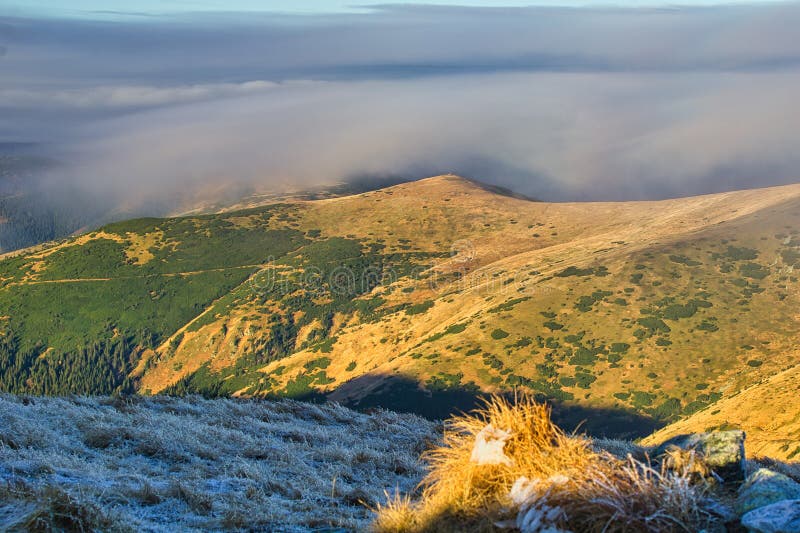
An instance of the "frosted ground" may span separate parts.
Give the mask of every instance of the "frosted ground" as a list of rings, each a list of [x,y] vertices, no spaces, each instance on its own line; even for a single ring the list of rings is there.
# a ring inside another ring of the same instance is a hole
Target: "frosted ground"
[[[384,491],[412,491],[423,474],[417,456],[436,438],[435,425],[425,419],[383,411],[363,415],[336,405],[314,405],[291,401],[274,402],[163,397],[126,399],[66,398],[31,398],[0,395],[0,531],[61,528],[146,531],[260,529],[281,532],[323,531],[331,528],[364,529],[372,518],[370,507],[385,498]]]

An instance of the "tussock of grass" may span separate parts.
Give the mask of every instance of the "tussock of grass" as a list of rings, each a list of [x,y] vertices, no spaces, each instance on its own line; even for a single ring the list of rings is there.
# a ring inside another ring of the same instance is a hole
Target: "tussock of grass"
[[[707,464],[703,456],[695,450],[689,450],[674,446],[667,447],[667,449],[662,460],[664,468],[671,471],[676,472],[697,482],[701,482],[714,476],[711,469]]]
[[[434,424],[415,416],[379,411],[366,415],[335,405],[319,405],[290,401],[207,400],[202,398],[28,398],[0,395],[0,531],[149,531],[153,532],[242,530],[304,532],[324,527],[363,531],[371,520],[370,507],[383,498],[385,489],[411,490],[424,474],[416,457],[436,436]]]
[[[123,523],[110,517],[99,507],[92,502],[83,501],[58,487],[53,486],[33,487],[18,480],[0,486],[0,498],[4,503],[0,508],[0,525],[3,531],[35,532],[74,531],[86,532],[93,531],[107,531],[131,532],[135,531]]]
[[[662,532],[699,530],[708,518],[701,508],[704,487],[692,484],[693,470],[687,467],[677,472],[666,469],[657,470],[631,457],[621,459],[594,447],[589,439],[565,433],[552,422],[548,408],[527,396],[519,396],[513,403],[499,397],[489,400],[484,408],[472,414],[454,418],[446,424],[443,444],[422,456],[430,469],[420,485],[419,499],[397,494],[378,507],[373,529],[377,532],[396,532],[497,531],[501,526],[520,529],[525,532],[566,530],[588,532]],[[509,461],[478,465],[472,457],[477,437],[488,425],[512,433],[502,449]]]

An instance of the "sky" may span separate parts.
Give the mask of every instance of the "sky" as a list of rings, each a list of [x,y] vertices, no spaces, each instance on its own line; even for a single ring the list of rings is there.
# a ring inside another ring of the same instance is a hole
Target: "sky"
[[[524,7],[477,1],[483,7],[395,4],[348,11],[341,2],[217,2],[210,0],[157,2],[39,1],[0,0],[0,142],[37,142],[64,163],[50,179],[129,206],[152,206],[167,195],[190,200],[211,191],[276,189],[315,186],[363,176],[418,177],[451,171],[549,201],[656,199],[800,181],[800,105],[799,2],[685,2],[681,7],[617,1],[614,5]],[[304,14],[285,11],[301,3]]]
[[[398,0],[199,0],[125,0],[121,1],[93,0],[0,0],[0,12],[7,14],[92,18],[154,16],[170,13],[209,12],[273,12],[317,14],[330,13],[364,12],[375,6],[391,4],[400,5],[426,4],[423,0],[406,1]],[[579,0],[438,0],[430,3],[443,6],[506,7],[549,6],[583,7],[600,5],[630,7],[647,7],[671,5],[704,6],[774,2],[775,0],[665,0],[603,0],[599,1]]]

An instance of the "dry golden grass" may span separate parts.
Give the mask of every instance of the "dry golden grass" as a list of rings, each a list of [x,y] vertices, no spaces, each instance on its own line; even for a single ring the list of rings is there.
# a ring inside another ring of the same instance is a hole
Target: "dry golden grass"
[[[800,418],[797,414],[797,397],[800,390],[800,366],[793,366],[732,396],[723,399],[707,408],[667,426],[644,439],[643,444],[651,446],[658,445],[678,435],[705,432],[721,427],[731,426],[743,429],[747,435],[747,453],[749,458],[768,457],[782,461],[797,462],[800,458],[800,443],[797,438],[800,433]],[[800,351],[795,348],[782,352],[781,356],[797,362]]]
[[[546,349],[515,349],[513,340],[536,335],[563,343],[560,333],[547,330],[539,313],[557,310],[559,319],[570,332],[585,331],[607,343],[621,341],[634,347],[619,364],[597,362],[589,399],[580,385],[560,386],[585,406],[603,409],[617,404],[629,408],[630,402],[615,397],[621,388],[657,394],[659,404],[670,398],[682,399],[683,408],[699,397],[724,390],[726,396],[765,377],[792,360],[787,350],[797,294],[791,290],[778,313],[790,322],[765,319],[777,290],[769,289],[752,300],[752,309],[737,303],[736,291],[709,264],[675,277],[677,265],[667,257],[672,247],[694,254],[694,246],[711,247],[733,237],[756,249],[761,237],[772,238],[793,216],[800,194],[800,186],[729,193],[666,201],[580,204],[529,202],[491,194],[471,183],[452,176],[443,176],[350,197],[309,203],[301,218],[304,228],[321,228],[326,236],[354,235],[368,240],[380,238],[388,247],[406,239],[423,250],[445,252],[455,243],[468,240],[475,257],[466,264],[455,257],[443,258],[421,279],[375,294],[392,306],[430,301],[436,304],[424,313],[409,315],[403,310],[383,316],[380,321],[367,322],[350,315],[336,335],[326,376],[331,382],[315,387],[339,402],[356,403],[389,383],[386,377],[400,375],[424,384],[441,373],[462,374],[461,384],[474,383],[485,392],[502,391],[506,377],[498,374],[479,357],[465,357],[465,351],[475,348],[496,356],[517,375],[536,381],[535,364],[545,364]],[[629,324],[640,318],[647,299],[654,301],[696,291],[704,283],[714,306],[736,321],[713,334],[693,330],[695,323],[687,320],[674,321],[669,348],[635,338]],[[265,375],[283,366],[272,392],[281,390],[320,355],[310,350],[297,352],[263,369]],[[633,289],[629,304],[617,305],[611,297],[588,312],[577,312],[574,304],[582,290],[587,294],[601,289],[616,293]],[[611,273],[608,277],[558,277],[566,266],[606,266]],[[653,283],[634,288],[629,281],[634,264],[644,265]],[[507,313],[489,312],[500,303],[522,297],[529,298]],[[796,446],[782,452],[784,441],[763,451],[769,455],[787,457]],[[452,325],[469,323],[467,329],[455,335],[439,335]],[[494,340],[489,333],[499,327],[510,334],[509,339]],[[657,391],[649,374],[653,368],[662,368]],[[746,359],[763,359],[765,363],[759,370],[745,365]],[[444,274],[461,267],[466,274],[453,281]],[[763,259],[775,255],[769,248],[763,248]],[[346,370],[351,361],[358,363],[355,371]],[[743,346],[755,347],[745,357]],[[558,370],[570,378],[568,366]],[[740,425],[742,416],[728,419]],[[375,386],[363,387],[364,378]],[[797,410],[787,409],[789,419]]]
[[[551,421],[549,409],[528,396],[518,396],[512,403],[498,396],[489,400],[484,408],[473,414],[454,418],[447,424],[442,444],[422,456],[430,469],[422,482],[418,499],[397,494],[377,508],[373,530],[377,532],[494,531],[501,527],[518,528],[525,532],[556,530],[595,532],[663,532],[700,530],[708,521],[710,516],[702,510],[704,486],[693,484],[697,459],[682,463],[678,471],[654,468],[631,457],[623,460],[593,448],[590,439],[565,433]],[[477,464],[472,456],[478,434],[489,425],[512,434],[502,449],[509,461],[497,464]]]
[[[663,460],[664,467],[670,470],[699,481],[707,479],[712,476],[712,471],[706,462],[702,454],[695,450],[682,449],[676,446],[669,446],[665,452]]]

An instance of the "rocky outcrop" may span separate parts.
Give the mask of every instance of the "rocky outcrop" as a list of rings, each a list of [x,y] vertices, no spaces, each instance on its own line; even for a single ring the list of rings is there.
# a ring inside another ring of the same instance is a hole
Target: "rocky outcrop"
[[[745,455],[745,432],[740,430],[731,430],[687,435],[676,437],[664,443],[656,449],[655,456],[662,456],[670,449],[675,447],[696,452],[717,478],[725,483],[737,483],[744,480],[746,464]]]
[[[745,456],[745,432],[735,430],[679,436],[664,443],[653,451],[653,456],[659,459],[666,468],[687,472],[686,462],[681,463],[681,459],[687,457],[699,459],[707,469],[690,470],[694,473],[700,472],[719,483],[721,493],[728,493],[739,484],[735,508],[730,508],[711,497],[705,504],[706,511],[737,532],[741,526],[751,533],[800,533],[800,483],[785,475],[766,468],[758,468],[746,477],[747,463]]]
[[[800,500],[800,484],[785,475],[763,468],[756,471],[748,477],[746,482],[740,487],[737,503],[737,511],[742,514],[761,507],[768,506],[786,500]]]
[[[795,533],[800,532],[800,500],[785,500],[752,510],[743,515],[741,521],[742,525],[749,531],[755,533]]]

